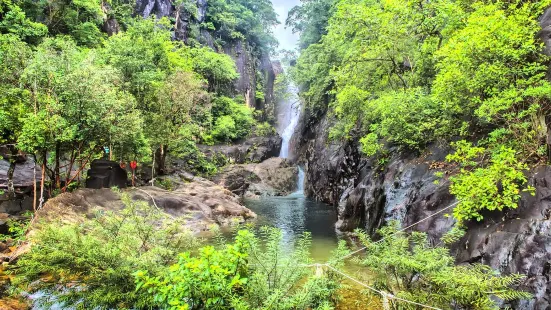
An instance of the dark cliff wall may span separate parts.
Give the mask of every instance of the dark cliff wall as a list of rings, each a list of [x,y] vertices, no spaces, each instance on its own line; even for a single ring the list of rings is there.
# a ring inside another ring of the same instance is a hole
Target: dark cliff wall
[[[359,227],[371,233],[391,220],[399,220],[406,227],[434,214],[439,213],[417,225],[412,229],[428,233],[430,240],[436,245],[444,233],[450,230],[454,223],[451,209],[441,212],[456,201],[449,191],[449,181],[435,176],[436,172],[446,170],[445,158],[449,151],[432,145],[422,154],[407,153],[394,150],[384,163],[362,157],[357,141],[328,141],[328,134],[333,122],[329,115],[318,117],[305,115],[293,140],[299,151],[297,160],[304,165],[307,180],[305,192],[308,196],[335,206],[338,217],[336,228],[342,231],[351,231]],[[534,299],[509,306],[515,309],[550,309],[551,305],[551,167],[540,167],[529,172],[529,184],[536,188],[536,197],[524,193],[518,209],[485,214],[484,222],[470,222],[466,236],[452,247],[458,263],[477,262],[487,264],[504,273],[517,273],[526,274],[525,288],[534,294]]]
[[[342,231],[351,231],[359,226],[371,233],[391,220],[399,220],[406,227],[427,218],[412,229],[426,233],[434,244],[440,243],[441,236],[455,224],[450,210],[442,211],[455,203],[455,199],[449,192],[449,182],[446,175],[442,180],[435,176],[435,172],[448,170],[444,159],[450,150],[433,145],[420,155],[391,149],[390,156],[382,162],[362,157],[357,139],[346,141],[330,141],[327,136],[335,120],[325,111],[319,111],[316,116],[305,110],[292,142],[298,152],[296,160],[304,165],[307,180],[305,192],[308,196],[335,206],[338,217],[336,228]],[[451,248],[459,264],[476,262],[486,264],[503,273],[518,273],[527,275],[523,288],[535,294],[533,299],[503,306],[515,309],[530,309],[543,310],[551,309],[551,166],[541,166],[528,171],[529,184],[536,189],[535,197],[525,192],[522,196],[518,208],[501,212],[487,212],[482,222],[470,222],[465,236]],[[539,35],[546,46],[545,53],[551,56],[551,7],[540,19],[542,30]]]

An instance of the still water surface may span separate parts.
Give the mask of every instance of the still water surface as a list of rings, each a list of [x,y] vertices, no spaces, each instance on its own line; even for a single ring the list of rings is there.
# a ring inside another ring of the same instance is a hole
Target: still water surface
[[[298,237],[305,232],[310,232],[312,237],[312,258],[317,262],[325,262],[330,256],[331,252],[336,248],[338,240],[335,230],[335,223],[337,219],[334,208],[328,205],[306,198],[300,191],[289,196],[283,197],[266,197],[255,200],[246,200],[244,204],[258,215],[257,225],[265,226],[269,226],[278,228],[282,231],[285,244],[290,244]]]

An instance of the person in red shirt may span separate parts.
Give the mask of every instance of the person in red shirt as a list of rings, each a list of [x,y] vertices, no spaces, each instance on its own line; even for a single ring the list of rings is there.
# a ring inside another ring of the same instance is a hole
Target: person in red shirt
[[[132,171],[132,185],[134,188],[135,184],[135,171],[137,167],[137,162],[135,161],[131,161],[130,163],[130,167]]]

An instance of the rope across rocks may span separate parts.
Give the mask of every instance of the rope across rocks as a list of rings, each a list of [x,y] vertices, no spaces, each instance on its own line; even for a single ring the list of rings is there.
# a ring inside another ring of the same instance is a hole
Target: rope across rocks
[[[301,267],[309,268],[314,267],[316,268],[316,275],[320,274],[322,269],[325,268],[329,269],[335,272],[351,281],[368,289],[380,295],[383,299],[383,310],[390,310],[390,300],[394,300],[420,306],[429,309],[442,310],[442,309],[408,300],[398,297],[386,292],[377,289],[341,271],[327,263],[320,264],[301,265]],[[404,228],[397,231],[390,236],[403,232],[423,222],[456,206],[460,202],[456,202],[432,214]],[[335,260],[337,261],[341,261],[351,257],[367,249],[367,247],[363,247],[357,250]],[[383,238],[373,243],[374,244],[382,242],[387,238]]]

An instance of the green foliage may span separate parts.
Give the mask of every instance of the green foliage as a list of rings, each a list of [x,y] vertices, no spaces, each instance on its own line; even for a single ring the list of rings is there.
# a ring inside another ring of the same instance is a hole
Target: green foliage
[[[29,228],[31,220],[31,214],[27,213],[23,215],[27,217],[21,220],[19,219],[8,219],[7,222],[8,230],[8,234],[4,235],[0,234],[0,241],[4,241],[13,240],[16,242],[20,242],[25,240],[25,235]]]
[[[26,10],[34,20],[40,21],[46,25],[51,35],[70,34],[79,44],[93,47],[101,44],[105,35],[100,29],[106,19],[102,6],[102,1],[98,0],[83,0],[73,1],[54,0],[50,1],[22,1]]]
[[[448,156],[448,160],[459,162],[462,167],[461,173],[451,178],[452,182],[450,188],[450,192],[455,195],[460,202],[454,210],[455,217],[460,221],[476,218],[479,222],[483,217],[481,213],[484,210],[497,210],[501,211],[505,208],[516,208],[520,196],[521,188],[527,181],[523,171],[527,169],[527,165],[519,162],[514,151],[509,148],[503,147],[491,153],[489,161],[485,166],[476,168],[469,168],[473,166],[472,158],[479,155],[485,151],[483,148],[471,147],[463,141],[455,154]]]
[[[222,142],[229,142],[246,137],[250,132],[255,122],[252,110],[244,104],[236,102],[235,100],[227,97],[220,97],[213,100],[212,113],[214,123],[211,133],[212,137],[217,141]]]
[[[245,229],[238,232],[233,243],[223,245],[218,249],[212,246],[202,247],[196,255],[186,253],[179,255],[179,262],[169,268],[164,276],[153,277],[144,271],[136,272],[137,289],[145,294],[152,295],[156,305],[162,308],[175,309],[266,309],[319,309],[326,307],[337,286],[333,280],[324,276],[312,276],[310,269],[299,266],[309,262],[309,252],[310,240],[308,234],[296,240],[293,251],[283,247],[281,230],[262,228],[260,238]]]
[[[146,270],[153,275],[158,274],[166,264],[172,263],[177,253],[194,248],[197,242],[188,231],[184,230],[181,221],[168,218],[160,211],[144,202],[133,201],[127,194],[121,194],[125,207],[120,213],[102,212],[93,219],[79,224],[62,224],[54,222],[40,225],[38,233],[31,238],[33,245],[30,252],[19,259],[14,269],[16,276],[14,284],[29,292],[43,291],[54,295],[59,302],[63,302],[66,307],[75,306],[84,309],[102,308],[133,309],[146,309],[153,303],[148,295],[136,293],[134,283],[134,272],[139,269]]]
[[[9,0],[2,0],[0,3],[0,33],[17,35],[21,39],[25,41],[34,42],[47,34],[48,30],[46,26],[40,23],[35,22],[28,18],[25,13],[20,7]]]
[[[389,226],[382,228],[379,232],[384,241],[379,242],[372,242],[365,234],[358,232],[359,237],[367,248],[365,258],[360,260],[361,264],[370,268],[375,278],[375,287],[390,293],[398,297],[444,309],[453,309],[458,307],[464,309],[498,309],[494,297],[508,301],[518,299],[531,298],[530,294],[513,289],[523,280],[524,276],[515,274],[502,277],[488,266],[478,264],[472,265],[454,266],[454,259],[445,247],[429,247],[426,234],[415,232],[409,236],[402,232],[398,232],[399,224],[393,221]],[[401,307],[408,309],[409,305],[400,302]]]
[[[228,142],[237,138],[236,132],[237,130],[236,123],[233,117],[229,115],[224,115],[217,119],[212,132],[213,137],[219,141]]]
[[[222,40],[221,44],[245,39],[251,44],[259,50],[267,52],[274,48],[278,44],[272,34],[272,27],[278,24],[277,15],[274,10],[272,3],[268,0],[214,0],[209,2],[209,8],[207,11],[207,17],[203,27],[214,31],[215,36]]]
[[[274,84],[274,98],[275,102],[279,103],[288,100],[291,96],[292,95],[289,91],[290,83],[291,83],[289,74],[284,72],[277,75]]]
[[[191,49],[190,53],[192,58],[193,69],[204,77],[208,82],[210,91],[228,90],[232,85],[233,81],[239,77],[239,75],[236,70],[236,66],[233,60],[228,55],[217,53],[206,47],[203,48]]]
[[[453,180],[452,190],[462,202],[469,201],[480,206],[470,205],[466,214],[455,213],[461,220],[474,217],[480,219],[480,210],[513,207],[518,199],[518,193],[525,181],[520,172],[529,165],[546,159],[546,145],[548,130],[544,116],[550,105],[551,87],[546,78],[549,59],[542,52],[543,44],[538,38],[540,27],[538,20],[551,1],[517,1],[509,2],[440,0],[421,3],[414,1],[341,0],[333,4],[329,1],[305,1],[290,17],[290,24],[300,31],[314,31],[313,26],[323,22],[325,14],[312,15],[321,7],[331,14],[325,32],[313,32],[291,72],[312,119],[328,111],[339,120],[330,133],[331,139],[358,139],[366,156],[374,156],[387,146],[397,146],[406,150],[421,150],[430,143],[450,141],[454,137],[471,138],[475,132],[476,144],[483,148],[486,155],[492,154],[489,167],[487,157],[466,158],[464,170]],[[510,174],[495,178],[500,172]],[[466,197],[482,195],[482,199]],[[510,154],[501,156],[506,148]]]
[[[29,108],[27,103],[30,99],[30,91],[21,88],[19,80],[31,56],[31,51],[29,47],[17,37],[13,35],[0,35],[0,64],[0,100],[0,143],[12,143],[16,142],[22,128],[22,124],[21,119],[25,114]]]
[[[208,176],[213,175],[218,171],[218,167],[216,163],[208,159],[204,153],[199,150],[197,146],[194,142],[190,140],[184,139],[178,144],[178,148],[172,151],[176,157],[181,158],[184,165],[184,169],[192,173]]]
[[[267,122],[262,122],[264,123],[258,123],[255,128],[254,130],[254,134],[257,136],[273,136],[277,134],[276,130],[272,125]]]
[[[28,100],[19,109],[19,124],[14,122],[12,130],[16,132],[18,148],[27,152],[40,154],[43,162],[47,164],[47,151],[55,151],[55,169],[50,177],[59,186],[60,175],[58,162],[64,152],[72,153],[70,159],[71,165],[78,160],[100,155],[102,145],[108,145],[115,141],[132,149],[136,155],[141,154],[146,143],[142,129],[143,124],[140,112],[136,110],[136,104],[133,97],[118,87],[121,80],[119,72],[111,67],[101,65],[96,52],[80,49],[69,37],[57,37],[53,39],[47,38],[39,45],[24,69],[19,80],[28,92]],[[72,176],[66,175],[68,181]]]
[[[326,32],[328,21],[335,9],[335,4],[339,1],[333,0],[300,0],[301,4],[294,7],[290,10],[286,22],[286,26],[291,27],[294,33],[300,33],[300,39],[299,48],[306,48],[312,44],[318,43]]]

